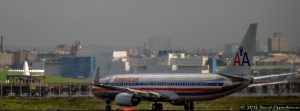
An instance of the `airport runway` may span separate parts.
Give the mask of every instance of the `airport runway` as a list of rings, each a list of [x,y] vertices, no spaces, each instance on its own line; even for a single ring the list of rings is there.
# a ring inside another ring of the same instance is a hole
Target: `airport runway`
[[[100,102],[100,101],[93,97],[74,97],[70,98],[66,97],[50,97],[45,98],[41,97],[33,97],[29,98],[19,97],[0,97],[0,110],[6,109],[11,110],[104,110],[105,104]],[[300,97],[226,97],[224,98],[218,99],[210,101],[196,102],[195,105],[196,110],[240,110],[240,106],[251,105],[275,106],[282,105],[289,105],[287,106],[298,105],[299,107],[300,101]],[[139,110],[150,110],[151,108],[152,102],[145,101],[135,107],[130,107]],[[173,106],[168,103],[164,103],[164,110],[183,110],[182,106]],[[121,107],[113,105],[114,110],[125,108],[126,107]]]

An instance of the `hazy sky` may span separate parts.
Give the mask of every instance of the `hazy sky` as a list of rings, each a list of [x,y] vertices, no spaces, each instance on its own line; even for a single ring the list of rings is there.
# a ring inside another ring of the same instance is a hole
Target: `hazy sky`
[[[225,43],[240,42],[247,28],[249,23],[258,22],[258,30],[257,39],[265,39],[271,37],[273,32],[282,32],[284,36],[288,38],[291,48],[300,48],[300,0],[0,0],[0,35],[5,36],[5,46],[22,47],[22,46],[31,47],[39,46],[48,47],[55,47],[56,45],[65,43],[70,44],[76,40],[80,40],[85,44],[92,44],[118,46],[134,46],[141,45],[146,39],[154,36],[158,36],[171,38],[172,45],[190,48],[223,48]]]

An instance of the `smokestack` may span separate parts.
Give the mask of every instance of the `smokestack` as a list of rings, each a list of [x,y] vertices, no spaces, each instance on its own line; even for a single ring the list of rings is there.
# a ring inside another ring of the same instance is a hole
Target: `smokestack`
[[[3,36],[1,36],[1,41],[0,50],[2,54],[3,52]]]

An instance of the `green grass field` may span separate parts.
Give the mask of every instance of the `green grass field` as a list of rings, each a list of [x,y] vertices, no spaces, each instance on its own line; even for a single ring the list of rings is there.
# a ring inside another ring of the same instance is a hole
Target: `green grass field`
[[[57,109],[64,110],[103,110],[105,105],[95,98],[39,98],[28,98],[8,97],[2,97],[0,100],[0,109],[21,110],[59,110]],[[300,97],[248,97],[244,98],[232,97],[226,97],[224,98],[208,101],[199,102],[195,102],[195,109],[200,110],[238,110],[240,105],[300,105]],[[150,110],[151,108],[152,102],[144,101],[134,108],[141,110]],[[164,103],[164,110],[183,110],[183,106],[173,106],[168,103]],[[119,106],[113,105],[112,109],[118,109],[123,108]]]
[[[57,76],[58,75],[46,75],[45,78],[47,82],[51,84],[54,83],[62,83],[60,84],[69,83],[89,83],[90,81],[79,79],[70,78]],[[6,75],[9,73],[6,71],[0,70],[0,83],[5,83],[6,79]],[[19,72],[14,72],[16,73],[12,73],[15,74],[22,74]]]

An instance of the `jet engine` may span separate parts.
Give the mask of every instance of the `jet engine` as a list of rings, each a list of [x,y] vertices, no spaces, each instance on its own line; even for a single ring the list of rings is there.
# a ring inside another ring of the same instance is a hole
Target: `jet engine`
[[[138,103],[139,105],[139,103],[141,99],[137,97],[136,98],[133,94],[125,93],[120,93],[116,95],[115,100],[116,104],[122,106],[136,106]]]

